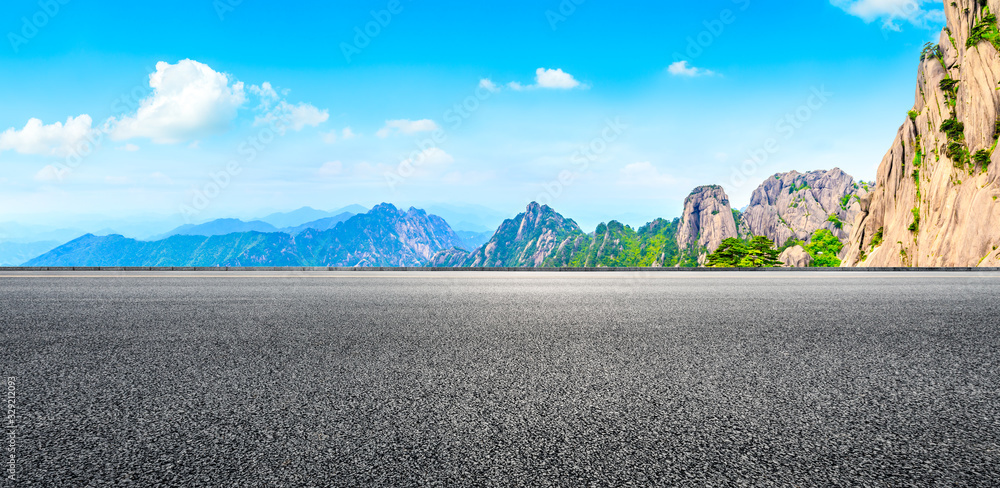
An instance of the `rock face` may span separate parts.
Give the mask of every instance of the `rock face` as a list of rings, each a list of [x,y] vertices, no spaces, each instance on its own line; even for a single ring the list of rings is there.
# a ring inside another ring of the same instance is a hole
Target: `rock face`
[[[855,220],[861,209],[860,198],[867,194],[867,184],[855,182],[854,178],[837,168],[827,171],[812,171],[804,174],[795,171],[776,174],[766,180],[753,192],[750,204],[740,216],[739,232],[741,236],[765,236],[779,246],[791,238],[808,242],[814,232],[820,229],[828,229],[838,238],[843,241],[849,238]]]
[[[1000,113],[1000,55],[989,39],[969,38],[973,31],[997,32],[996,18],[989,13],[1000,11],[1000,1],[955,0],[943,2],[948,25],[941,34],[939,47],[925,50],[920,59],[915,102],[879,168],[874,191],[861,201],[861,211],[854,225],[844,260],[845,266],[1000,266],[1000,187],[998,183],[1000,155],[995,150],[1000,130],[997,120]]]
[[[715,185],[697,187],[685,200],[684,210],[677,236],[677,242],[680,249],[690,253],[696,253],[703,256],[716,250],[726,238],[737,237],[737,230],[733,214],[728,197],[722,187]]]
[[[562,216],[549,207],[533,202],[527,206],[526,211],[512,219],[505,220],[490,240],[483,246],[470,253],[463,259],[459,253],[451,252],[449,256],[435,256],[431,265],[441,262],[443,266],[488,267],[530,267],[557,266],[558,255],[578,246],[578,242],[587,236],[575,222]]]
[[[801,246],[796,245],[788,248],[780,254],[779,259],[785,267],[807,267],[812,263],[812,258],[805,249]]]
[[[676,238],[680,220],[657,219],[637,230],[615,221],[599,225],[593,234],[586,234],[573,222],[548,207],[532,203],[525,212],[503,222],[488,243],[470,253],[459,249],[444,250],[437,253],[427,264],[433,267],[656,267],[681,265],[696,266],[698,261],[689,259],[682,262]]]

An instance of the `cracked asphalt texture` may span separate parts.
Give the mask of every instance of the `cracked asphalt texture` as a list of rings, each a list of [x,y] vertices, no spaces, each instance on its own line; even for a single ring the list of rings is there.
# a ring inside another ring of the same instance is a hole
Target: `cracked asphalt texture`
[[[180,273],[7,274],[0,277],[0,374],[17,377],[17,486],[946,486],[998,486],[1000,477],[1000,274],[992,273],[433,273],[223,273],[211,276]]]

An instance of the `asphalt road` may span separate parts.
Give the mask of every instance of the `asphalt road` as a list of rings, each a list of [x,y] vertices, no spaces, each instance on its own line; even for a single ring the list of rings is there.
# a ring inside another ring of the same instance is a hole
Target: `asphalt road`
[[[0,279],[0,375],[16,377],[16,486],[580,486],[998,486],[1000,478],[1000,274],[916,273],[720,273],[436,273],[380,273],[56,274],[8,273]]]

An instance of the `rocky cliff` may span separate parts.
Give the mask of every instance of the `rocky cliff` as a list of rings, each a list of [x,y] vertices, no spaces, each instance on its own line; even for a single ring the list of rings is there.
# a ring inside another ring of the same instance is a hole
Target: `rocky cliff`
[[[699,261],[703,261],[705,255],[714,251],[719,247],[724,239],[737,236],[737,230],[734,215],[727,195],[720,185],[709,185],[696,188],[685,200],[683,213],[677,236],[678,247],[685,253],[699,255]]]
[[[450,251],[434,257],[430,264],[440,266],[493,267],[533,267],[565,265],[566,255],[579,247],[586,235],[574,221],[565,218],[547,206],[532,202],[527,207],[525,212],[503,222],[490,240],[483,246],[464,256],[459,251]]]
[[[692,260],[680,262],[676,235],[680,223],[679,219],[670,220],[658,219],[636,230],[617,221],[599,225],[593,234],[586,234],[573,222],[548,207],[532,203],[525,212],[503,222],[489,242],[472,252],[456,249],[443,250],[437,253],[427,264],[433,267],[656,267],[681,265],[692,266],[698,263]]]
[[[741,236],[765,236],[779,246],[789,240],[808,241],[816,230],[827,229],[844,242],[849,238],[854,222],[861,210],[860,199],[867,194],[867,184],[858,181],[838,168],[827,171],[793,172],[775,174],[766,180],[753,192],[750,203],[740,217],[739,232]]]
[[[844,263],[848,266],[1000,266],[1000,195],[997,140],[1000,135],[998,116],[1000,112],[1000,32],[994,12],[1000,11],[1000,1],[955,0],[943,2],[948,25],[941,34],[939,45],[926,47],[920,57],[914,106],[906,117],[891,147],[880,164],[874,190],[861,201],[861,210],[852,231]]]

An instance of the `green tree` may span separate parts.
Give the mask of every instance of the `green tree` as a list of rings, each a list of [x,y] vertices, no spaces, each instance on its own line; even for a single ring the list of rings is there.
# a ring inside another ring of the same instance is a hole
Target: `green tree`
[[[814,233],[809,244],[804,247],[813,260],[809,267],[839,267],[842,261],[837,257],[843,247],[843,243],[829,230],[825,229],[820,229]]]
[[[708,256],[706,265],[709,267],[739,267],[742,261],[748,254],[747,246],[745,242],[736,238],[728,238],[722,241],[720,246],[715,252]]]
[[[759,236],[753,238],[748,242],[735,238],[725,239],[717,250],[709,256],[706,265],[710,267],[774,267],[780,264],[778,251],[774,247],[774,243],[765,237]]]
[[[755,236],[749,243],[747,247],[748,253],[741,263],[741,267],[775,267],[780,265],[781,261],[778,259],[780,254],[774,247],[774,243],[765,237],[761,236]]]

